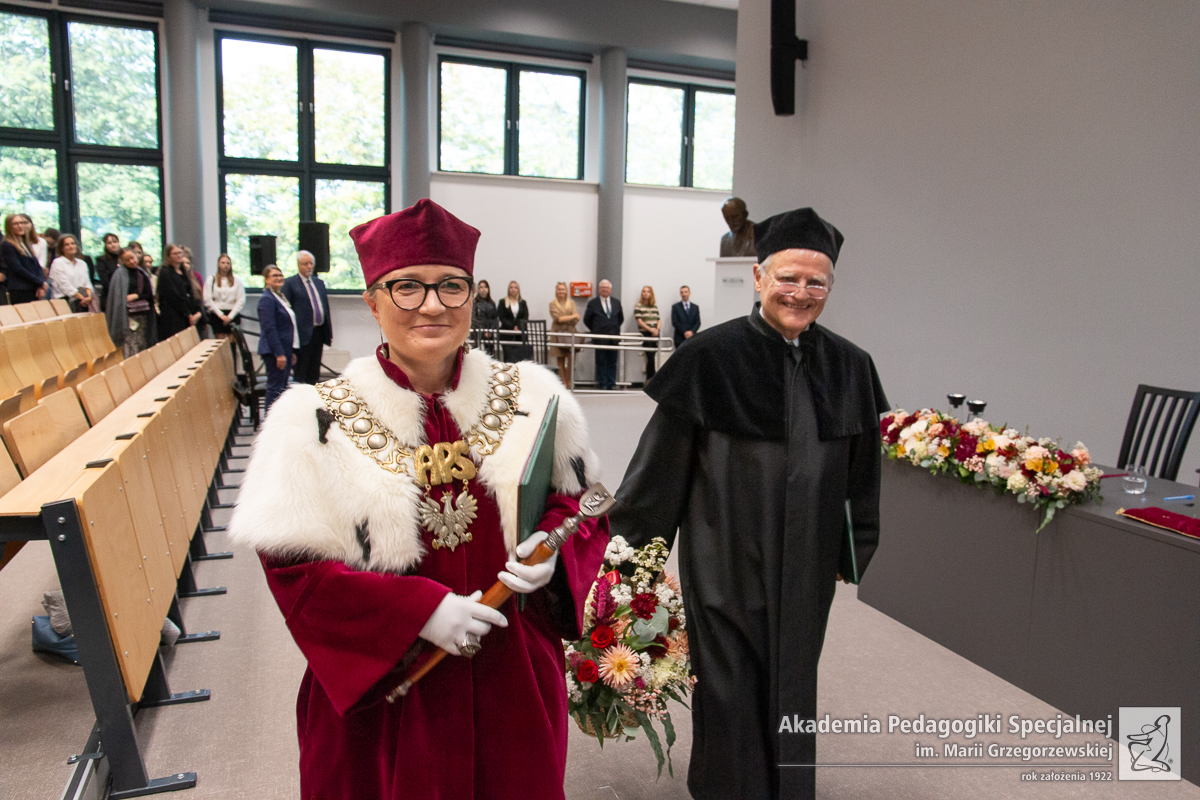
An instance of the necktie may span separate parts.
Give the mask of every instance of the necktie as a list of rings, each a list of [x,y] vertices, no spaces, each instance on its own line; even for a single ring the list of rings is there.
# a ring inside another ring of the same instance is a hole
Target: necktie
[[[320,327],[323,323],[323,308],[321,303],[310,280],[304,279],[305,284],[313,310],[314,327]]]
[[[607,298],[603,300],[604,304],[604,308],[606,317],[611,317],[611,312],[608,299]]]
[[[685,301],[683,305],[684,305],[685,314],[686,313],[690,311],[690,303]]]

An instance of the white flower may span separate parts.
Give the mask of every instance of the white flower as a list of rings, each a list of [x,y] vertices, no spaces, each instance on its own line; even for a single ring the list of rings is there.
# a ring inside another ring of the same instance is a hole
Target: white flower
[[[977,437],[988,429],[988,424],[981,419],[975,419],[963,425],[962,430],[969,434]]]
[[[1016,472],[1008,477],[1006,486],[1009,492],[1020,493],[1028,488],[1029,483],[1025,476],[1020,472]]]
[[[661,603],[668,603],[674,598],[675,592],[664,582],[656,584],[655,593]]]
[[[576,680],[573,675],[567,673],[566,682],[569,698],[573,702],[582,702],[583,698],[582,692]]]
[[[632,598],[632,592],[630,587],[624,584],[620,584],[612,588],[611,594],[615,602],[620,605],[630,605]]]
[[[1021,435],[1019,431],[1013,428],[1007,428],[1002,432],[1005,437],[1011,440],[1015,440]]]
[[[1048,437],[1043,437],[1037,440],[1038,444],[1042,447],[1047,448],[1054,444],[1054,440]]]
[[[1082,492],[1087,486],[1087,478],[1085,474],[1078,470],[1074,470],[1062,478],[1062,486],[1066,489],[1073,492]]]

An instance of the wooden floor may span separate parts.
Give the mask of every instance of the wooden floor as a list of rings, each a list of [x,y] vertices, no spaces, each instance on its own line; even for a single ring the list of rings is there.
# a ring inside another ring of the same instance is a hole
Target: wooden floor
[[[197,771],[197,788],[169,796],[186,800],[268,800],[299,797],[293,703],[305,663],[288,634],[253,553],[238,550],[233,560],[200,563],[196,569],[199,585],[227,585],[228,595],[181,601],[188,630],[220,629],[220,641],[180,646],[166,657],[172,691],[211,688],[210,702],[142,711],[137,722],[150,775]],[[821,667],[820,711],[835,718],[900,716],[971,717],[980,712],[1053,718],[1055,710],[856,600],[854,587],[838,587]],[[41,592],[58,587],[47,543],[29,544],[0,575],[0,765],[0,797],[4,800],[56,800],[70,775],[66,759],[83,747],[94,720],[81,669],[30,652],[29,618],[40,610]],[[925,800],[932,798],[1173,798],[1200,800],[1200,788],[1188,783],[1028,783],[1020,781],[1021,768],[889,768],[857,767],[818,770],[818,797],[831,799],[874,798]],[[682,707],[673,714],[681,736],[674,753],[675,777],[656,780],[655,761],[646,741],[599,746],[573,728],[565,789],[569,800],[682,800],[689,796],[686,787],[690,718]],[[584,404],[608,462],[602,478],[614,489],[652,406],[646,400],[605,397]],[[911,763],[915,736],[820,735],[819,761],[829,763]],[[221,533],[208,535],[209,549],[227,549]],[[1019,745],[1016,736],[988,736],[985,740]]]

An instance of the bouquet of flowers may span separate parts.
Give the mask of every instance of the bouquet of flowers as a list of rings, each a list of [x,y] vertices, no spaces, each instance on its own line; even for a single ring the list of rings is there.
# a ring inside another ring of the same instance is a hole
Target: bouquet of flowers
[[[999,494],[1015,494],[1019,502],[1032,504],[1044,514],[1038,532],[1052,519],[1058,509],[1088,501],[1099,502],[1101,469],[1091,466],[1090,452],[1081,441],[1069,451],[1062,450],[1056,441],[1046,438],[1036,439],[1011,428],[993,425],[979,418],[963,423],[945,413],[926,408],[911,414],[899,409],[884,416],[880,424],[884,454],[892,460],[904,460],[937,474],[950,474],[965,483],[993,487]]]
[[[569,712],[584,732],[597,737],[602,747],[606,737],[628,741],[644,730],[657,758],[659,774],[669,760],[675,734],[667,707],[668,698],[681,703],[696,681],[690,674],[688,645],[680,586],[676,577],[662,570],[669,554],[664,540],[658,537],[637,551],[620,536],[614,536],[607,546],[603,567],[586,604],[582,639],[565,643]],[[666,756],[652,721],[660,722],[665,732]]]

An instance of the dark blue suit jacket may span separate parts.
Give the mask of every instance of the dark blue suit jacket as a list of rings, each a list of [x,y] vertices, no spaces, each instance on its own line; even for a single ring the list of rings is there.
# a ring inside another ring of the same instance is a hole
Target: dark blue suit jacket
[[[293,351],[294,330],[290,315],[277,298],[273,296],[269,290],[264,290],[257,305],[257,311],[261,331],[257,349],[258,354],[262,356],[287,356],[290,361]]]
[[[700,328],[700,314],[698,306],[694,303],[689,301],[690,307],[686,313],[681,300],[672,306],[671,320],[674,331],[673,337],[675,347],[678,348],[685,339],[684,333],[689,330],[696,334]]]
[[[311,301],[299,275],[294,275],[285,280],[282,293],[289,301],[295,314],[299,331],[299,340],[302,347],[311,341],[314,331],[314,317]],[[324,322],[318,336],[322,345],[330,345],[332,337],[332,329],[328,299],[325,285],[314,273],[310,278],[323,306]]]
[[[623,311],[619,300],[614,295],[609,298],[612,316],[608,317],[604,313],[601,297],[597,296],[591,299],[586,306],[583,321],[585,325],[591,332],[606,335],[615,335],[620,333],[624,318]]]

